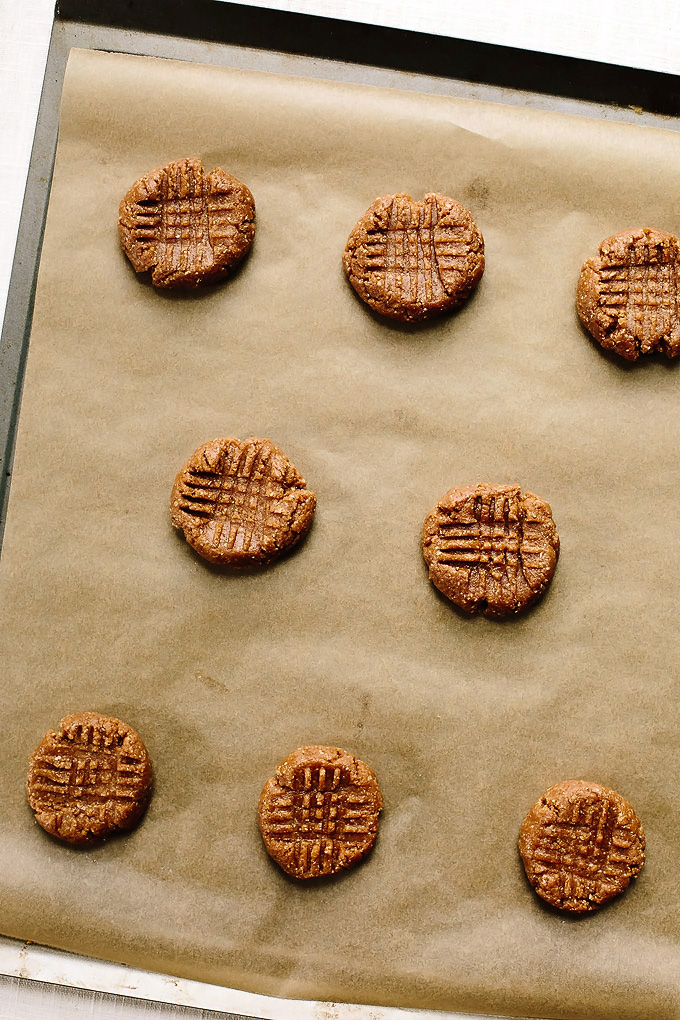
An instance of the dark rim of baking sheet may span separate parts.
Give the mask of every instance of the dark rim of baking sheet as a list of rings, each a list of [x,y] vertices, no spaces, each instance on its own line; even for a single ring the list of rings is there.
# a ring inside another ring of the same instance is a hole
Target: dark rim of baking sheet
[[[640,108],[673,116],[680,116],[680,78],[671,74],[447,37],[325,17],[205,0],[165,0],[161,3],[150,3],[146,0],[57,0],[57,18],[227,43],[376,66],[593,101]]]

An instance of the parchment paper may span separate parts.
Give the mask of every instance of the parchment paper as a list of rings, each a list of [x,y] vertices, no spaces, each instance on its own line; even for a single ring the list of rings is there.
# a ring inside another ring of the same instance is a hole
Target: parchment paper
[[[678,610],[679,601],[678,368],[655,360],[633,368],[607,357],[583,334],[573,309],[577,271],[603,237],[633,224],[680,232],[676,185],[680,138],[676,134],[462,101],[98,52],[73,51],[66,74],[59,146],[41,266],[1,571],[4,738],[0,745],[2,932],[152,969],[283,996],[596,1020],[680,1017]],[[284,449],[318,495],[317,521],[299,551],[264,572],[233,576],[204,564],[169,526],[168,500],[175,472],[198,445],[218,435],[267,435]],[[516,482],[550,501],[563,544],[550,592],[532,612],[504,623],[463,617],[430,586],[418,541],[423,518],[446,488],[479,481]],[[487,243],[487,270],[478,291],[459,313],[422,328],[401,329],[372,315],[347,286],[339,260],[349,229],[377,195],[401,191],[447,193],[470,207]],[[257,236],[250,259],[232,281],[197,294],[160,293],[135,275],[117,246],[117,202],[138,175],[186,154],[225,168],[249,184],[257,202]],[[146,818],[134,833],[83,852],[58,844],[37,827],[23,796],[27,757],[44,732],[69,712],[89,709],[117,715],[139,730],[155,762],[155,794]],[[310,741],[340,745],[371,763],[386,797],[378,844],[364,865],[326,884],[297,884],[268,860],[255,823],[259,790],[287,752]],[[627,894],[593,916],[571,920],[544,907],[527,885],[515,846],[528,806],[554,782],[577,776],[603,782],[628,797],[645,823],[648,863]]]

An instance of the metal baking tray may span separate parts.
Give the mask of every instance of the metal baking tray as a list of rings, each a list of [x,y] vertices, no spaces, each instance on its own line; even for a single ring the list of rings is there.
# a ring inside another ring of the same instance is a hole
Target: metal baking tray
[[[393,29],[206,0],[166,0],[161,6],[140,0],[59,0],[56,10],[0,346],[5,371],[0,379],[0,449],[3,453],[0,480],[0,542],[4,526],[24,368],[30,333],[35,286],[56,146],[62,83],[70,49],[77,47],[155,56],[437,94],[680,130],[680,79],[672,75]],[[179,1004],[250,1012],[251,1018],[272,1016],[273,999],[152,974],[0,938],[0,973]],[[445,1016],[417,1011],[276,1000],[278,1018],[369,1018]]]

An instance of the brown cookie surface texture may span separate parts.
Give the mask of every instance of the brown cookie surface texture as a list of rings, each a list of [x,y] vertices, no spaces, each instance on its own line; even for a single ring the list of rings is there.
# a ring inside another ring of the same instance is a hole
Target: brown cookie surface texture
[[[549,504],[530,492],[522,494],[519,486],[480,485],[450,489],[425,519],[422,534],[422,547],[432,583],[465,612],[499,616],[520,612],[538,599],[552,578],[559,554],[559,540]]]
[[[173,162],[142,177],[132,186],[120,203],[118,224],[121,244],[137,273],[151,271],[152,284],[161,288],[191,288],[222,278],[241,261],[251,247],[255,231],[255,208],[253,196],[244,184],[218,167],[206,175],[199,159],[191,158]]]
[[[270,562],[297,543],[311,527],[316,503],[315,494],[308,490],[304,479],[281,450],[267,439],[251,438],[244,441],[234,438],[218,438],[202,445],[178,473],[171,494],[171,520],[173,525],[184,532],[187,541],[205,560],[237,567],[246,567]]]
[[[437,194],[427,194],[422,202],[414,201],[407,193],[378,198],[360,219],[350,234],[343,256],[343,264],[351,285],[362,300],[380,314],[407,322],[416,322],[452,309],[463,302],[480,280],[484,269],[484,241],[469,211],[453,199]]]
[[[644,865],[645,839],[642,824],[630,804],[617,793],[596,783],[573,780],[555,784],[532,806],[521,827],[519,849],[529,881],[539,895],[552,906],[575,913],[593,911],[625,890]]]
[[[383,806],[383,799],[374,773],[366,764],[338,747],[306,746],[296,750],[278,766],[275,777],[268,780],[262,792],[259,804],[258,821],[267,852],[288,873],[301,879],[330,875],[357,864],[373,847],[378,831],[378,816]]]
[[[640,355],[659,352],[671,358],[680,354],[680,313],[678,305],[678,294],[680,287],[680,242],[676,236],[654,229],[641,228],[626,230],[601,241],[598,257],[585,261],[577,285],[577,311],[584,326],[603,348],[632,361],[637,360]]]
[[[152,766],[145,746],[135,731],[121,721],[85,711],[61,719],[59,730],[48,732],[30,757],[27,779],[27,796],[38,822],[48,833],[72,844],[83,844],[133,826],[145,809],[151,792]]]

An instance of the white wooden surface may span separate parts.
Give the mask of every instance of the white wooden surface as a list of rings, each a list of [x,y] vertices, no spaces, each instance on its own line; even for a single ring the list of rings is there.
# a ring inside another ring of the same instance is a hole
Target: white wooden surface
[[[311,0],[239,0],[247,4],[421,31],[680,74],[680,0],[559,0]],[[228,1017],[224,1010],[283,1020],[423,1020],[445,1014],[275,1000],[188,981],[172,981],[161,976],[74,957],[0,938],[0,1020],[133,1020],[150,1017],[169,1020]],[[53,0],[0,0],[0,322],[4,310],[52,22]],[[62,987],[66,981],[81,987]],[[148,1000],[164,999],[164,1006]]]

